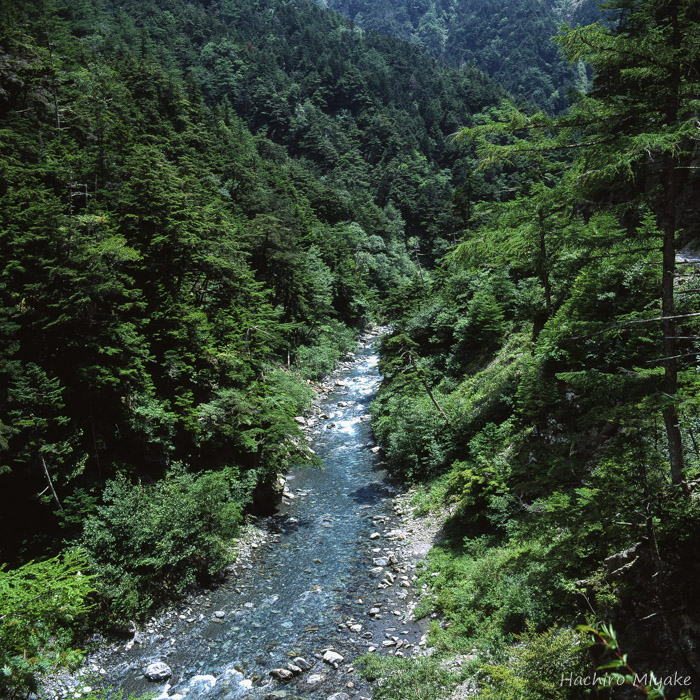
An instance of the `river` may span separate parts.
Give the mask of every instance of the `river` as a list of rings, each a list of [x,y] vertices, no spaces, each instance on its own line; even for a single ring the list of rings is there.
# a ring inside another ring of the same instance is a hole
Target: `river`
[[[274,515],[260,519],[258,526],[265,535],[261,544],[252,550],[220,587],[200,594],[146,626],[137,637],[138,644],[130,643],[92,658],[92,669],[101,667],[102,683],[129,693],[157,692],[160,698],[242,698],[327,698],[334,693],[345,693],[350,698],[371,697],[371,687],[353,670],[353,660],[364,652],[410,654],[423,632],[406,611],[413,565],[397,560],[398,540],[402,539],[391,505],[394,492],[373,446],[367,407],[381,380],[377,365],[376,337],[362,341],[356,355],[326,380],[330,390],[320,399],[308,430],[323,468],[299,468],[288,475],[287,488],[291,495]],[[144,678],[145,666],[159,660],[170,666],[172,676],[158,684]],[[274,680],[269,671],[287,666],[297,656],[309,662],[306,669],[295,668],[293,677],[287,681]],[[334,665],[323,659],[329,649],[343,658]]]

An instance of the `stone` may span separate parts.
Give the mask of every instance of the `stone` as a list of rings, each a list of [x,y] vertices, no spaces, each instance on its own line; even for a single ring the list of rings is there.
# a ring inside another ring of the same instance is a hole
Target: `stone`
[[[357,633],[361,632],[362,628],[362,625],[360,624],[354,624],[350,626],[350,630],[353,632]]]
[[[143,673],[147,680],[154,682],[164,681],[170,678],[172,674],[170,667],[162,661],[158,661],[150,664],[144,669]]]
[[[298,416],[296,417],[294,417],[294,421],[300,425],[306,425],[306,420],[304,417]]]
[[[292,662],[295,665],[302,669],[303,671],[307,671],[311,669],[311,665],[305,658],[301,657],[295,657]]]
[[[327,700],[350,700],[350,698],[348,694],[342,692],[338,692],[328,696]]]
[[[275,668],[277,669],[272,669],[269,673],[272,677],[280,681],[288,681],[293,677],[293,673],[289,670],[284,668]]]
[[[296,665],[292,663],[288,663],[290,664],[287,664],[287,669],[293,673],[295,675],[299,675],[302,673],[302,669]]]
[[[218,610],[213,612],[214,617],[218,618],[220,619],[225,617],[226,615],[225,611]]]
[[[306,681],[308,685],[316,685],[320,683],[324,680],[324,676],[320,674],[312,674],[307,677]]]
[[[380,533],[376,532],[370,534],[369,539],[373,540],[378,539],[381,537]]]
[[[337,665],[345,659],[338,653],[331,650],[327,650],[323,656],[323,660],[327,663],[337,668]]]
[[[380,578],[384,573],[384,569],[380,566],[376,566],[378,567],[373,567],[369,572],[372,577],[375,578]]]

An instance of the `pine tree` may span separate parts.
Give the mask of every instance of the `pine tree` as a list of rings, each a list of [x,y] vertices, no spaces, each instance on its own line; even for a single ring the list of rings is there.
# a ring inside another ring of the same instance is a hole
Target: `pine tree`
[[[568,114],[556,119],[542,113],[529,116],[511,107],[500,114],[502,121],[463,131],[463,136],[476,136],[483,167],[523,159],[543,163],[555,153],[570,166],[566,178],[587,217],[602,209],[616,209],[623,224],[619,235],[646,236],[645,247],[659,247],[662,257],[657,316],[651,322],[662,325],[661,358],[665,370],[658,397],[666,431],[672,482],[685,491],[683,450],[678,415],[679,393],[678,334],[674,290],[677,250],[696,235],[695,213],[688,197],[697,180],[692,164],[698,135],[697,113],[700,102],[700,7],[692,0],[614,0],[605,7],[615,15],[616,23],[611,27],[599,23],[576,29],[566,28],[557,40],[570,61],[587,61],[595,71],[591,93],[579,96]],[[654,212],[656,227],[644,219],[644,211]]]

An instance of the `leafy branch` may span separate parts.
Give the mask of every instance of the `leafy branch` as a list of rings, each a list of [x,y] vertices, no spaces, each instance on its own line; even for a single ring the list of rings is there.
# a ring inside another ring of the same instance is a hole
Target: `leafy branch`
[[[576,630],[593,635],[591,646],[601,646],[607,652],[611,652],[614,658],[610,661],[597,667],[597,670],[606,672],[601,681],[600,685],[605,687],[627,685],[643,693],[646,697],[656,699],[666,697],[664,686],[659,678],[652,671],[641,675],[630,665],[627,654],[622,652],[615,632],[612,626],[604,623],[597,629],[589,625],[578,625]],[[678,700],[692,700],[693,696],[689,692],[683,691]],[[679,681],[690,680],[690,677],[678,677]]]

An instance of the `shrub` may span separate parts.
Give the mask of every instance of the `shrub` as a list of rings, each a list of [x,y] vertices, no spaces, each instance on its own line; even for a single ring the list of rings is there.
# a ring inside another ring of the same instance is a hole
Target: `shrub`
[[[211,577],[222,569],[232,558],[231,538],[235,535],[242,516],[242,509],[254,485],[254,474],[242,480],[234,468],[194,475],[177,466],[164,479],[153,485],[133,484],[122,478],[109,482],[104,493],[104,503],[86,523],[82,540],[94,567],[101,575],[99,592],[105,604],[120,622],[148,613],[163,601],[176,599],[188,588]]]
[[[554,700],[583,697],[589,695],[589,689],[564,683],[562,679],[569,677],[585,676],[588,668],[586,645],[580,634],[570,629],[551,627],[542,633],[538,633],[530,626],[519,638],[519,643],[511,647],[507,664],[499,665],[488,664],[483,666],[479,674],[480,682],[479,696],[489,700]]]
[[[451,691],[462,679],[461,671],[438,658],[428,658],[412,657],[403,659],[396,657],[389,657],[367,654],[356,661],[363,677],[372,681],[379,680],[374,689],[373,696],[376,700],[443,700],[449,696]]]
[[[69,666],[78,662],[83,654],[74,647],[77,634],[90,606],[89,598],[94,589],[94,577],[86,574],[88,566],[85,553],[76,550],[46,561],[30,562],[15,570],[0,569],[0,692],[4,692],[3,697],[11,697],[35,688],[37,674],[47,672],[59,666]]]
[[[297,350],[295,366],[300,375],[305,379],[318,380],[332,371],[339,360],[355,348],[354,332],[339,321],[331,321],[326,325],[322,326],[317,341],[310,345],[301,347]]]

